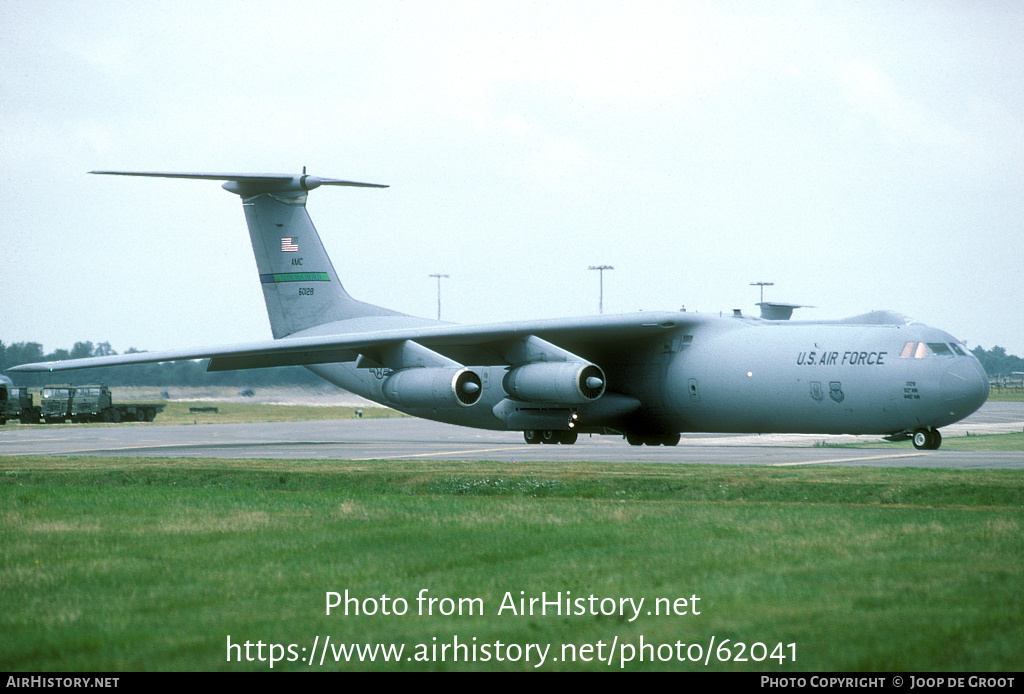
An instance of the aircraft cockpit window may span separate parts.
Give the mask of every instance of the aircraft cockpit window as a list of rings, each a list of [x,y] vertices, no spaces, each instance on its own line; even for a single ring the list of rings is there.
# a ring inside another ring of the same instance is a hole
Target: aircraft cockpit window
[[[952,356],[952,353],[947,345],[939,343],[907,342],[904,347],[899,358],[908,358],[921,359],[936,355]]]
[[[955,343],[951,343],[950,346],[955,353],[959,356],[967,356],[965,350]]]

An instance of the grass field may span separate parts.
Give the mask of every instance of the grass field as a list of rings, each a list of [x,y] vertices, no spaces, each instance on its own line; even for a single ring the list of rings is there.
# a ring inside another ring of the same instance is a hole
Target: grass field
[[[374,405],[362,407],[343,405],[257,404],[241,402],[172,401],[164,403],[164,410],[157,414],[153,422],[145,423],[131,422],[130,426],[155,426],[185,424],[220,424],[319,421],[333,421],[357,418],[391,418],[408,416],[393,409]],[[23,426],[54,428],[58,426],[91,427],[118,427],[127,425],[123,423],[114,424],[101,422],[83,423],[71,423],[47,425],[42,424],[22,425],[16,420],[11,420],[5,425],[13,428]]]
[[[777,469],[742,467],[548,464],[55,458],[0,458],[0,668],[7,670],[270,670],[326,670],[499,670],[1020,671],[1024,638],[1024,485],[1019,471],[849,468]],[[558,602],[582,598],[567,611],[518,615],[519,599],[544,598]],[[376,650],[374,662],[345,661],[338,649],[347,644],[380,644],[403,652]],[[339,607],[325,614],[330,593],[357,599]]]
[[[995,402],[1020,402],[1024,401],[1024,388],[1010,387],[1004,387],[992,386],[987,400]]]
[[[154,425],[185,424],[218,424],[264,422],[307,421],[329,421],[358,418],[374,418],[405,417],[406,415],[389,408],[376,406],[370,407],[304,405],[283,405],[222,402],[169,402],[162,413],[157,415]],[[217,412],[193,412],[192,409],[205,406],[216,407]]]

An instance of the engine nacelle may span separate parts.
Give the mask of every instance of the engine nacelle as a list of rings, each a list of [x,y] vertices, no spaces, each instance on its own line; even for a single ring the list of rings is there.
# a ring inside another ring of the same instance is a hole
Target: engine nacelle
[[[503,385],[510,397],[520,401],[569,404],[590,402],[602,396],[605,390],[605,376],[602,370],[596,365],[584,362],[535,362],[511,369],[504,378]]]
[[[479,400],[482,394],[481,380],[478,374],[467,368],[438,367],[401,369],[389,375],[382,385],[382,391],[385,398],[398,406],[410,408],[471,406]]]

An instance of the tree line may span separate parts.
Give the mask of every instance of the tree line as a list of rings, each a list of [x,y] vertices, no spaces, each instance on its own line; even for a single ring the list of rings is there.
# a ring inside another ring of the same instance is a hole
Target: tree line
[[[206,360],[199,360],[96,368],[81,371],[35,374],[26,373],[6,374],[17,386],[36,387],[57,383],[102,383],[113,386],[197,387],[204,386],[254,387],[322,385],[324,381],[302,367],[276,367],[238,371],[206,372]],[[76,342],[70,350],[58,349],[47,354],[40,343],[24,342],[7,345],[0,340],[0,373],[11,367],[27,363],[116,355],[109,343]],[[124,353],[129,354],[143,351],[132,348]]]
[[[1003,347],[996,346],[987,351],[979,346],[971,351],[980,361],[989,377],[1007,377],[1016,372],[1019,373],[1024,372],[1024,359],[1013,355],[1008,355]]]

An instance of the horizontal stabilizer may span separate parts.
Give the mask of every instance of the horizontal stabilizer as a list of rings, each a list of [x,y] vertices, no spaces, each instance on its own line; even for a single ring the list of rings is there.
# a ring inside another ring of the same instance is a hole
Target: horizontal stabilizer
[[[306,175],[285,174],[207,173],[169,172],[113,171],[91,171],[90,174],[148,177],[225,181],[224,188],[229,191],[247,197],[267,193],[307,192],[324,185],[358,187],[387,188],[387,185],[318,177]]]
[[[224,181],[222,188],[241,197],[273,337],[279,338],[328,323],[352,318],[395,315],[395,311],[355,300],[345,290],[305,207],[308,192],[321,186],[342,186],[386,189],[387,185],[308,176],[304,166],[301,174],[269,173],[227,173],[101,170],[90,173],[105,175]],[[210,369],[225,368],[222,361],[215,361]],[[266,366],[282,364],[266,362]]]

